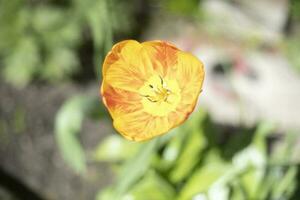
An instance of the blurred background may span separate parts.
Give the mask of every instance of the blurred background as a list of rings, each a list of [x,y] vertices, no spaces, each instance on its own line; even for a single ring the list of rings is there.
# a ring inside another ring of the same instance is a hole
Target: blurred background
[[[270,199],[275,200],[300,199],[300,1],[295,0],[129,0],[0,0],[0,192],[0,200],[30,199],[55,200],[191,200],[243,200]],[[118,135],[112,127],[111,120],[99,97],[99,88],[101,81],[101,66],[104,57],[113,44],[124,39],[143,41],[156,39],[167,40],[183,50],[191,52],[204,62],[206,73],[204,86],[196,110],[183,125],[156,139],[141,143],[129,142]]]

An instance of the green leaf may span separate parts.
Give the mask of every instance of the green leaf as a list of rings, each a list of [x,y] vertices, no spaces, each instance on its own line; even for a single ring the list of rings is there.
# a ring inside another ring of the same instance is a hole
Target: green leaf
[[[193,169],[199,161],[202,155],[201,154],[202,150],[206,147],[206,141],[204,136],[203,138],[203,132],[200,130],[196,131],[195,131],[188,135],[187,141],[186,141],[184,146],[183,147],[182,152],[175,165],[173,170],[171,171],[170,176],[170,180],[175,183],[177,183],[183,180]]]
[[[163,152],[161,157],[157,156],[158,159],[157,159],[155,163],[154,163],[156,168],[163,171],[169,171],[170,169],[175,163],[180,154],[181,149],[184,139],[185,141],[185,136],[182,129],[180,127],[176,129],[175,135],[166,145]]]
[[[29,83],[30,82],[37,71],[37,67],[39,66],[40,62],[39,49],[34,39],[30,37],[24,37],[18,44],[15,50],[4,59],[4,65],[3,74],[6,80],[14,85],[19,87],[23,87]]]
[[[94,158],[98,161],[104,161],[113,162],[122,161],[130,158],[134,156],[140,148],[141,144],[126,140],[120,136],[116,135],[110,135],[101,142],[96,149],[94,154]]]
[[[94,58],[95,70],[97,77],[102,77],[100,76],[101,72],[101,68],[99,67],[102,63],[103,57],[111,48],[113,44],[113,31],[111,21],[111,12],[113,12],[113,10],[112,9],[110,13],[108,7],[108,2],[107,0],[103,0],[101,1],[97,1],[92,5],[94,6],[89,7],[89,12],[86,13],[86,19],[88,24],[89,24],[94,43],[94,48],[95,54]]]
[[[232,191],[231,190],[230,200],[245,200],[247,199],[246,196],[245,192],[241,186],[241,185],[238,179],[234,179],[231,183]]]
[[[264,152],[254,144],[252,144],[236,154],[233,158],[233,163],[235,171],[240,174],[239,176],[240,182],[244,192],[248,199],[260,199],[260,197],[265,196],[267,191],[257,192],[263,187],[268,188],[268,184],[263,184],[264,179],[265,177],[265,173],[267,165],[267,158]]]
[[[262,168],[258,168],[250,167],[241,177],[241,183],[243,187],[248,198],[249,199],[258,199],[258,195],[259,195],[258,191],[260,186],[262,183],[264,176],[264,169]]]
[[[185,138],[179,137],[179,139],[183,142],[178,144],[172,144],[178,146],[177,149],[178,149],[180,145],[180,154],[172,170],[169,175],[170,179],[173,183],[177,183],[183,180],[193,169],[201,159],[202,154],[200,153],[206,148],[207,144],[206,138],[204,135],[203,128],[199,126],[201,125],[206,116],[206,112],[198,112],[193,114],[189,120],[183,126],[179,128],[180,134]],[[169,149],[165,149],[169,151]]]
[[[257,149],[261,151],[262,153],[266,154],[267,152],[266,141],[266,137],[274,131],[275,127],[273,123],[267,122],[262,122],[260,123],[259,123],[255,132],[254,135],[253,142],[252,140],[253,145],[255,145]]]
[[[156,149],[157,148],[158,138],[156,138],[152,140],[144,143],[141,147],[136,156],[126,162],[123,169],[122,170],[114,188],[114,198],[112,199],[119,199],[138,181],[144,174],[148,168],[149,168],[152,157],[153,156]]]
[[[221,160],[220,156],[217,152],[213,151],[209,153],[211,154],[206,158],[208,159],[205,163],[205,164],[195,171],[192,175],[187,181],[180,193],[178,199],[183,200],[187,200],[192,199],[195,195],[203,193],[207,193],[208,191],[216,181],[222,177],[228,170],[229,169],[229,165]]]
[[[79,46],[80,43],[82,39],[81,36],[81,29],[80,24],[75,20],[77,19],[70,19],[72,20],[65,21],[65,23],[59,27],[53,30],[40,33],[41,34],[42,42],[49,52],[58,48],[66,48],[73,49]]]
[[[113,200],[113,192],[112,187],[109,187],[105,188],[105,189],[98,192],[95,199],[98,200]]]
[[[14,49],[19,42],[24,36],[25,27],[26,28],[30,21],[30,11],[23,5],[25,5],[24,1],[20,0],[1,0],[0,3],[0,28],[1,26],[0,33],[0,54],[9,52]]]
[[[191,16],[196,13],[199,9],[199,0],[166,0],[168,1],[164,1],[164,2],[169,10],[178,14]]]
[[[215,183],[217,184],[213,184],[208,191],[208,199],[211,200],[225,200],[229,199],[229,193],[230,191],[228,186],[223,184],[221,184]]]
[[[298,152],[300,151],[295,151],[295,147],[297,146],[297,142],[299,138],[299,136],[298,132],[290,131],[292,132],[287,132],[281,140],[275,147],[272,154],[270,159],[271,161],[271,163],[283,163],[281,164],[287,163],[287,164],[291,162],[293,159],[293,157],[297,158],[297,155],[300,155]]]
[[[89,8],[89,12],[86,13],[87,21],[88,22],[92,32],[92,34],[94,41],[95,46],[99,48],[100,46],[101,48],[104,43],[106,38],[106,34],[111,28],[112,27],[108,24],[109,22],[109,17],[107,9],[106,0],[101,0],[103,1],[96,1],[94,5]]]
[[[82,147],[77,136],[81,129],[82,122],[85,117],[90,116],[97,111],[99,112],[103,112],[103,108],[101,105],[98,97],[90,96],[77,96],[69,99],[62,107],[59,111],[56,117],[55,126],[56,138],[63,157],[67,162],[76,172],[81,173],[85,172],[86,168],[85,155]]]
[[[47,79],[48,80],[54,81],[61,80],[69,76],[78,70],[79,64],[78,58],[75,54],[75,52],[70,49],[66,48],[56,48],[51,51],[51,52],[46,61],[46,63],[44,67],[41,72],[43,77]]]
[[[45,32],[52,31],[59,28],[64,24],[64,20],[62,20],[66,18],[66,11],[61,8],[52,6],[38,6],[33,9],[32,18],[32,25],[35,30],[40,33]]]
[[[272,195],[273,199],[275,199],[288,198],[289,192],[290,192],[289,189],[296,186],[296,182],[297,168],[296,166],[290,166],[287,171],[279,181],[277,184],[275,184],[273,188]]]
[[[257,168],[263,168],[266,166],[267,162],[266,157],[259,149],[252,145],[249,146],[236,154],[235,155],[233,158],[233,164],[237,170],[242,172],[243,171],[248,169],[246,168],[253,166]]]
[[[127,198],[129,198],[137,200],[144,200],[146,196],[146,200],[167,200],[174,199],[175,197],[175,191],[173,187],[165,180],[156,173],[153,171],[151,171],[146,174],[144,178],[137,183],[133,189],[123,196]]]

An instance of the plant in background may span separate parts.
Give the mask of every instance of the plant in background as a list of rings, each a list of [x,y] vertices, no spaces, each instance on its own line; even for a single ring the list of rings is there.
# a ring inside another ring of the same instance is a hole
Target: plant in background
[[[299,55],[300,47],[300,42],[299,37],[295,37],[287,39],[283,42],[283,50],[290,62],[297,72],[300,72],[300,59]]]
[[[188,53],[181,51],[169,43],[161,41],[154,41],[139,43],[133,40],[127,40],[117,44],[113,47],[111,52],[107,55],[103,65],[103,80],[101,88],[101,93],[103,98],[103,102],[112,116],[114,127],[127,139],[138,141],[143,141],[167,132],[171,129],[183,123],[194,109],[204,80],[204,71],[203,64],[195,57]]]
[[[201,199],[217,200],[268,199],[294,199],[300,181],[296,177],[299,172],[299,167],[296,163],[292,163],[285,151],[289,151],[293,148],[292,139],[281,143],[277,149],[269,153],[267,140],[272,134],[274,127],[267,123],[262,123],[254,129],[232,129],[230,137],[224,138],[224,129],[218,129],[210,120],[207,114],[203,112],[193,113],[190,120],[182,126],[176,129],[170,134],[142,144],[135,145],[117,136],[110,136],[96,149],[95,157],[98,161],[111,163],[118,177],[113,185],[102,191],[97,195],[97,200],[128,199],[142,200],[146,197],[150,200],[163,200],[176,199],[180,200]],[[291,134],[286,137],[293,137],[297,135]]]
[[[198,111],[193,113],[186,123],[167,134],[149,141],[138,143],[126,140],[116,134],[107,136],[94,150],[88,161],[109,163],[116,176],[115,183],[99,192],[96,199],[101,200],[127,199],[144,200],[145,196],[150,200],[163,200],[176,199],[180,200],[201,199],[219,200],[264,199],[298,199],[300,181],[299,177],[300,171],[300,165],[291,158],[298,136],[294,133],[288,133],[279,139],[274,132],[275,128],[272,124],[262,122],[254,128],[240,128],[226,127],[214,124],[210,119],[208,114],[202,111]],[[83,174],[86,168],[86,155],[77,138],[84,117],[102,118],[107,119],[108,115],[96,96],[94,97],[80,96],[67,102],[62,108],[57,116],[56,127],[57,138],[64,157],[73,169]]]
[[[66,0],[58,2],[49,0],[41,2],[37,1],[7,0],[1,0],[0,5],[0,55],[1,75],[9,82],[17,86],[24,86],[35,78],[52,82],[70,79],[71,76],[79,72],[81,60],[84,55],[79,55],[78,50],[91,39],[94,47],[93,54],[87,56],[94,56],[94,64],[98,69],[101,63],[102,57],[112,45],[113,38],[116,33],[129,32],[132,23],[132,6],[118,0],[88,0],[84,1],[76,0]],[[120,12],[127,9],[130,12]],[[88,66],[81,66],[83,68],[88,68]]]

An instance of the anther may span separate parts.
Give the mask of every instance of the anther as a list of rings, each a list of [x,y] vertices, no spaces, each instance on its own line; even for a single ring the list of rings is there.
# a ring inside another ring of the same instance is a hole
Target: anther
[[[159,77],[161,81],[161,84],[163,87],[164,83],[163,78],[159,75]]]

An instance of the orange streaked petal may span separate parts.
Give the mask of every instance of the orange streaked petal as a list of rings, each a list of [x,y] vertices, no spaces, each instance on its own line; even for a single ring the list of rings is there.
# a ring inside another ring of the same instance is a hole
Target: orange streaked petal
[[[167,117],[155,117],[141,111],[136,111],[138,112],[127,113],[129,114],[122,115],[114,119],[114,126],[125,138],[136,141],[144,141],[167,132],[171,128],[172,128],[169,123]]]
[[[180,50],[170,43],[163,41],[156,40],[158,41],[151,41],[142,43],[144,48],[145,48],[151,58],[152,66],[155,71],[159,74],[163,76],[165,76],[168,72],[170,68],[176,64],[177,60],[177,54]]]
[[[138,43],[134,40],[125,40],[118,43],[113,46],[111,51],[109,52],[108,53],[103,63],[102,70],[103,75],[105,75],[107,70],[114,62],[118,61],[121,57],[121,52],[123,48],[126,45],[134,44]]]
[[[201,90],[204,79],[205,74],[203,65],[201,61],[194,56],[188,53],[183,52],[179,52],[181,53],[178,53],[178,61],[176,66],[174,67],[176,70],[169,73],[169,76],[174,78],[178,81],[181,91],[182,91],[181,96],[182,94],[182,102],[185,102],[188,106],[192,102],[197,100],[196,98],[199,94]]]
[[[141,103],[136,103],[140,101],[141,97],[136,93],[119,89],[118,88],[114,88],[104,83],[103,82],[102,89],[102,93],[103,101],[112,116],[112,117],[117,116],[123,113],[128,113],[143,109]]]
[[[143,84],[152,73],[153,71],[151,65],[150,57],[148,55],[146,51],[142,48],[142,44],[138,43],[139,42],[129,40],[125,43],[121,41],[120,45],[117,44],[114,49],[109,55],[109,56],[104,62],[105,69],[103,70],[104,76],[105,81],[109,83],[114,87],[130,91],[136,92]]]

